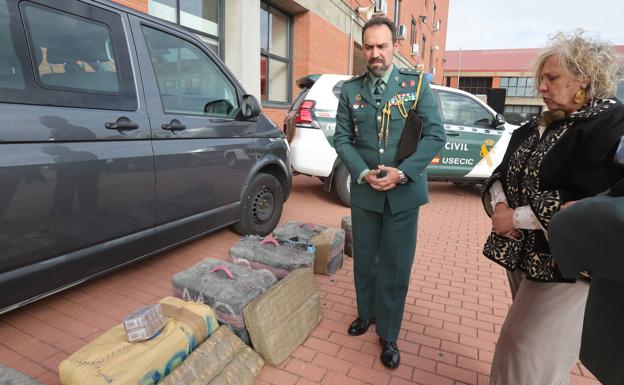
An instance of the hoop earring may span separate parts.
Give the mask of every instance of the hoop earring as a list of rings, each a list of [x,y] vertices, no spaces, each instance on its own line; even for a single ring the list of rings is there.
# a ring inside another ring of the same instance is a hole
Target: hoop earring
[[[586,92],[584,89],[580,89],[575,93],[574,102],[578,104],[585,103],[587,96]]]

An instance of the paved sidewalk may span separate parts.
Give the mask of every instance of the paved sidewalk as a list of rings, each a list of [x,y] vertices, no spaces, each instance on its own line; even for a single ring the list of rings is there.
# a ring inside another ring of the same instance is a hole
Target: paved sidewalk
[[[436,183],[430,186],[430,203],[421,209],[417,250],[399,343],[402,354],[402,365],[394,372],[382,366],[378,358],[380,348],[374,331],[359,337],[349,337],[345,331],[356,315],[352,259],[346,258],[343,268],[333,276],[315,276],[322,299],[324,319],[302,346],[278,368],[264,366],[255,385],[362,385],[366,384],[383,385],[486,385],[496,339],[511,300],[504,270],[481,256],[481,248],[489,229],[488,220],[481,208],[478,188],[458,188],[452,184]],[[208,257],[228,259],[228,249],[240,238],[232,230],[226,229],[114,273],[4,315],[0,316],[0,363],[21,371],[48,385],[59,384],[57,369],[60,361],[103,332],[121,321],[124,316],[138,307],[171,294],[171,275]],[[300,176],[294,178],[293,191],[282,216],[282,221],[297,220],[339,226],[341,217],[349,214],[349,209],[341,206],[336,196],[322,191],[321,183],[316,179]],[[586,369],[578,365],[573,369],[572,385],[599,385]]]

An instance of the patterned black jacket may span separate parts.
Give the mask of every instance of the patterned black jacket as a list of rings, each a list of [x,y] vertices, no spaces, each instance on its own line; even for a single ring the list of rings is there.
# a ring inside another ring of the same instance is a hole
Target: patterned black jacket
[[[617,167],[612,160],[620,138],[624,133],[624,106],[616,99],[597,99],[590,102],[578,110],[562,119],[551,122],[546,128],[541,138],[538,131],[539,119],[532,121],[514,131],[503,160],[484,185],[482,197],[487,213],[492,215],[489,198],[489,189],[496,179],[500,181],[511,208],[529,205],[543,228],[547,231],[551,218],[561,207],[563,203],[593,196],[607,190],[624,175],[624,169]],[[529,279],[540,281],[571,281],[562,276],[551,254],[545,232],[541,230],[522,230],[522,239],[518,241],[491,233],[484,248],[484,255],[510,270],[521,269]]]

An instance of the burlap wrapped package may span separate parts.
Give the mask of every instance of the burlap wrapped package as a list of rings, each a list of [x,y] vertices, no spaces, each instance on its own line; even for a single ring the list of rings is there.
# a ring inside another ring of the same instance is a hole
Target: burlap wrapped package
[[[174,294],[181,298],[205,303],[212,307],[219,322],[226,324],[246,343],[250,344],[249,336],[245,327],[245,322],[243,316],[243,308],[252,300],[264,292],[278,280],[269,270],[255,270],[220,260],[212,259],[206,259],[196,265],[173,276],[173,284]]]
[[[309,241],[315,246],[315,253],[314,272],[320,274],[330,275],[339,269],[342,265],[344,251],[345,233],[344,229],[330,228],[317,224],[311,224],[295,221],[291,221],[279,226],[274,231],[274,237],[281,242],[285,240],[302,240]]]
[[[217,324],[211,308],[203,304],[187,303],[172,297],[167,297],[161,303],[166,320],[164,328],[152,339],[139,342],[127,342],[125,329],[122,324],[117,325],[89,343],[60,363],[59,374],[61,385],[144,385],[155,384],[168,374],[186,358],[206,337],[212,333]]]
[[[297,221],[289,221],[276,227],[273,232],[275,238],[281,241],[289,239],[294,239],[311,240],[315,236],[327,229],[327,226],[319,224],[314,224]]]
[[[352,225],[351,216],[342,217],[341,223],[341,227],[345,232],[345,237],[344,254],[354,258],[353,252],[353,248]]]
[[[245,307],[244,312],[247,327],[254,348],[264,359],[269,364],[275,366],[280,364],[299,346],[303,343],[310,333],[322,319],[322,313],[319,296],[313,278],[313,272],[309,269],[299,269],[294,271],[263,294],[252,301]]]
[[[42,385],[30,377],[18,371],[11,368],[6,367],[0,364],[0,385]]]
[[[314,273],[329,275],[335,273],[342,266],[344,251],[345,232],[343,229],[333,228],[329,228],[312,238],[312,242],[316,249],[316,254],[314,266]]]
[[[299,268],[312,268],[315,256],[315,250],[313,245],[308,242],[301,242],[297,243],[288,241],[280,243],[271,237],[261,238],[263,237],[253,235],[243,237],[237,244],[230,248],[229,253],[234,263],[240,265],[249,267],[255,270],[266,269],[270,271],[279,279],[286,277],[292,271]]]
[[[262,358],[226,327],[221,327],[209,338],[196,349],[184,362],[162,381],[158,385],[252,385],[257,375],[264,364]]]

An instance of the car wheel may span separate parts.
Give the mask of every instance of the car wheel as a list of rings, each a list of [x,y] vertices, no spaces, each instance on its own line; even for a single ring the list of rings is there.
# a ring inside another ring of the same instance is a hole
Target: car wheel
[[[234,227],[235,231],[242,235],[249,234],[254,234],[262,236],[270,234],[276,226],[280,218],[283,207],[283,191],[280,183],[277,178],[271,175],[263,173],[259,173],[249,186],[242,200],[241,204],[240,221]]]
[[[351,177],[349,172],[344,164],[340,164],[337,168],[335,174],[333,182],[337,194],[340,199],[346,206],[350,207],[350,189]]]

